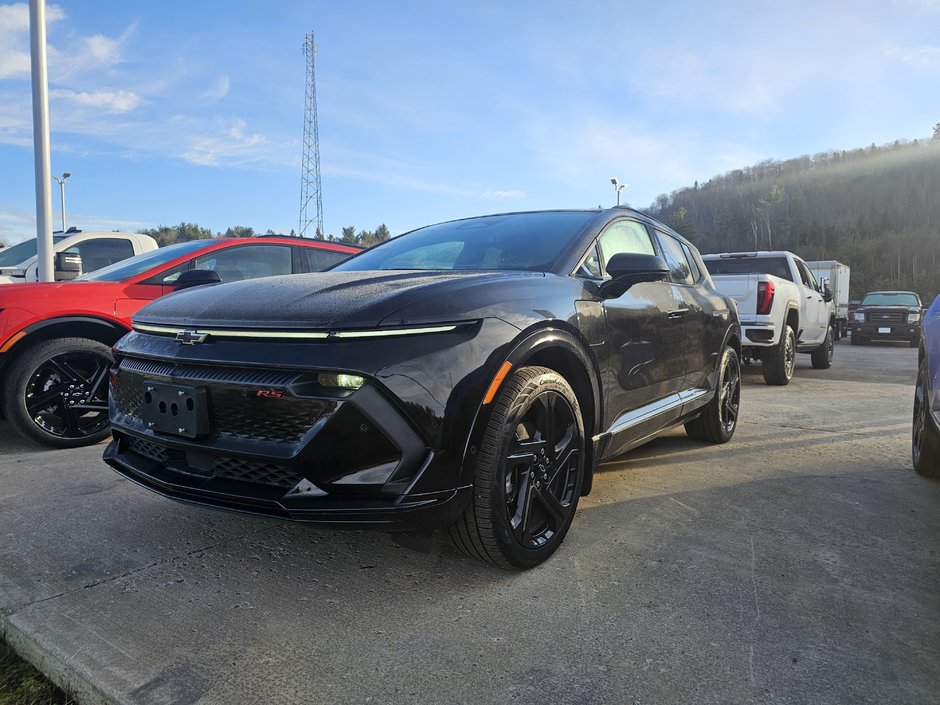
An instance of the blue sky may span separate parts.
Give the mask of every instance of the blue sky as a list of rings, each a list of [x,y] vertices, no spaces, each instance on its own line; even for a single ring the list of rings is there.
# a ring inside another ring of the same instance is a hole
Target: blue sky
[[[305,70],[302,47],[306,31],[316,33],[320,150],[325,230],[336,235],[347,225],[370,230],[385,222],[394,234],[444,219],[512,210],[610,205],[616,200],[610,176],[629,184],[624,200],[645,208],[659,195],[757,161],[927,137],[940,119],[940,0],[633,2],[603,1],[351,2],[135,2],[104,0],[47,4],[52,173],[72,172],[66,187],[68,224],[88,229],[135,229],[188,221],[219,231],[235,224],[283,232],[298,229]],[[0,4],[0,238],[16,241],[36,234],[27,3]],[[59,190],[53,183],[54,224],[59,227]]]

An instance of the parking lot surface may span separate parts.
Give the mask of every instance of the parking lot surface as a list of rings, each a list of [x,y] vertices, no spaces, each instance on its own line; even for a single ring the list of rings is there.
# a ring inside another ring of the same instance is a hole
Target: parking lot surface
[[[0,421],[0,626],[8,642],[84,703],[607,703],[940,703],[940,484],[913,473],[909,449],[916,350],[894,345],[853,347],[839,342],[832,370],[813,370],[804,354],[789,387],[766,387],[757,366],[745,368],[740,427],[729,445],[708,447],[688,440],[680,429],[600,468],[592,495],[583,499],[567,541],[549,562],[529,572],[501,572],[463,557],[437,537],[319,529],[186,506],[160,498],[120,478],[99,460],[104,445],[72,451],[47,451],[18,438]]]

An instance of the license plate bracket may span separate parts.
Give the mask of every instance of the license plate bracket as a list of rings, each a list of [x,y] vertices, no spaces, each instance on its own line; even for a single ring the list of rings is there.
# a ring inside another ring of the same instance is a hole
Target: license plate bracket
[[[149,429],[159,432],[194,439],[205,437],[209,432],[208,397],[206,388],[159,382],[147,382],[144,386],[144,398],[140,410],[141,418]]]

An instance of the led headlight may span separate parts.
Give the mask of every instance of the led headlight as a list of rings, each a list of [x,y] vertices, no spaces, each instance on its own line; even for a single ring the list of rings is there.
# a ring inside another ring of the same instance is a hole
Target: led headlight
[[[364,382],[364,378],[360,376],[356,375],[341,373],[319,373],[317,380],[322,386],[342,389],[355,390],[362,386]]]

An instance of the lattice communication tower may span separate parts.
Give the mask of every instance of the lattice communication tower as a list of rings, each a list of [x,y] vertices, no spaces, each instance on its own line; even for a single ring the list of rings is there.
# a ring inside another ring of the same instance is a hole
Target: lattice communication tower
[[[324,237],[318,133],[315,71],[316,46],[313,32],[306,34],[303,50],[306,60],[306,78],[301,191],[301,203],[299,225],[299,236]],[[315,229],[315,233],[309,233],[311,226]],[[315,208],[315,214],[310,214]]]

